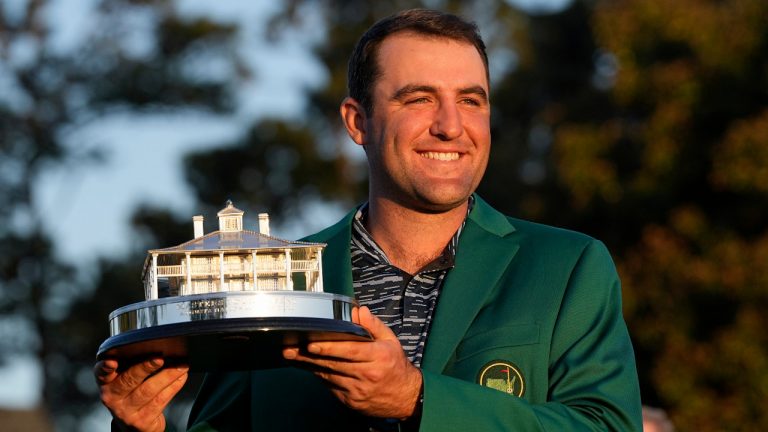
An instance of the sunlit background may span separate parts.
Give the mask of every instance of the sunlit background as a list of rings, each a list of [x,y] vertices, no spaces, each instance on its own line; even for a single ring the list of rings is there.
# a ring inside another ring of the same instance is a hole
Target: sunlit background
[[[340,128],[336,107],[345,94],[345,62],[358,35],[375,20],[406,7],[433,7],[456,12],[477,22],[488,45],[491,62],[494,146],[489,171],[479,193],[497,208],[514,215],[585,232],[604,241],[612,251],[624,283],[625,313],[637,352],[644,403],[666,410],[680,431],[766,430],[768,426],[768,317],[768,36],[768,3],[763,0],[608,0],[410,1],[380,2],[287,0],[270,2],[171,0],[1,0],[0,15],[0,426],[27,431],[107,430],[110,416],[100,404],[90,368],[99,344],[108,334],[106,315],[115,308],[141,299],[140,270],[146,249],[178,244],[192,237],[191,215],[204,213],[208,222],[229,198],[251,215],[268,210],[277,236],[296,239],[329,224],[365,197],[365,161]],[[182,426],[194,381],[168,415]]]

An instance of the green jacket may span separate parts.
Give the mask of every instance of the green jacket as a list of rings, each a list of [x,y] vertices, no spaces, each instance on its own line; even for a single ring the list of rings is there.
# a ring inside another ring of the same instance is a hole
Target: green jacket
[[[603,244],[585,235],[506,217],[478,198],[461,235],[454,268],[449,272],[441,292],[423,358],[424,400],[420,431],[641,431],[641,405],[633,351],[621,309],[621,288],[612,260]],[[314,375],[294,367],[208,375],[190,415],[191,430],[338,431],[367,430],[366,419],[340,404]],[[307,239],[328,244],[323,259],[324,291],[353,296],[349,243],[354,210],[338,223]]]

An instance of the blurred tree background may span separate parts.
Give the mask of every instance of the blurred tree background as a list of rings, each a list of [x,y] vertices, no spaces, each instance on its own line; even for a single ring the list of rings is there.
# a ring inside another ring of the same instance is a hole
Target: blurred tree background
[[[259,118],[235,141],[212,151],[193,153],[184,160],[185,173],[202,213],[212,215],[230,197],[244,210],[267,209],[278,219],[298,218],[307,203],[326,203],[348,207],[365,199],[366,169],[362,153],[349,144],[338,118],[338,104],[346,93],[346,60],[359,34],[377,19],[402,8],[425,6],[457,12],[477,22],[489,47],[492,79],[492,159],[479,193],[507,214],[583,231],[604,241],[613,253],[624,284],[625,315],[635,342],[644,403],[665,408],[680,431],[768,430],[768,386],[768,270],[768,152],[768,3],[763,0],[575,0],[559,13],[527,13],[503,1],[412,1],[376,2],[284,0],[281,11],[271,18],[265,37],[272,42],[319,24],[324,35],[312,48],[328,74],[324,85],[307,91],[306,111],[297,119]],[[125,259],[102,259],[101,272],[88,288],[77,285],[72,268],[57,259],[32,203],[30,184],[51,164],[74,164],[87,157],[98,164],[98,155],[78,154],[60,143],[68,130],[112,110],[148,111],[182,109],[231,112],[239,78],[249,73],[232,50],[238,27],[205,19],[189,20],[178,15],[171,0],[111,0],[99,2],[103,29],[75,56],[59,57],[45,49],[46,30],[39,17],[40,2],[29,1],[23,20],[0,15],[0,56],[18,94],[0,97],[0,306],[2,354],[33,349],[45,366],[44,406],[60,430],[82,430],[81,414],[98,405],[90,372],[96,347],[108,335],[104,319],[111,310],[140,298],[139,272],[147,248],[177,244],[191,237],[187,215],[180,221],[169,209],[142,206],[133,217],[137,241]],[[121,44],[121,30],[130,14],[148,15],[155,50],[137,57]],[[232,64],[230,77],[214,80],[196,75],[194,64],[215,58]],[[10,62],[17,44],[27,44],[34,54],[22,62]]]
[[[98,264],[101,273],[85,282],[76,277],[74,267],[54,255],[53,246],[35,206],[34,183],[47,169],[60,164],[71,169],[100,162],[101,154],[81,151],[64,143],[73,130],[99,121],[104,115],[117,112],[149,114],[174,110],[198,110],[217,113],[232,110],[231,95],[237,76],[218,81],[196,73],[192,62],[200,57],[223,58],[235,65],[239,62],[232,50],[234,27],[205,20],[181,21],[171,2],[112,0],[99,3],[95,33],[74,52],[57,53],[50,32],[49,2],[41,1],[16,2],[16,8],[0,7],[0,75],[4,90],[0,98],[0,217],[0,363],[17,354],[35,354],[43,369],[42,407],[57,430],[77,430],[85,428],[83,420],[96,404],[99,395],[90,372],[95,349],[108,334],[104,320],[115,306],[142,300],[135,288],[138,281],[136,266],[143,258],[145,246],[178,243],[187,239],[165,210],[137,209],[134,219],[138,235],[137,250],[122,261],[103,259]],[[142,36],[153,40],[152,49],[137,53],[131,21],[151,16]],[[25,431],[24,425],[4,425]]]

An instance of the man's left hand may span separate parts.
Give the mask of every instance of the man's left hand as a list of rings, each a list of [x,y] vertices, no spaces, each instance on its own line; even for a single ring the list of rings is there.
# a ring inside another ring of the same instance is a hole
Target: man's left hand
[[[374,340],[370,342],[311,342],[305,352],[296,347],[285,348],[283,354],[286,359],[303,362],[312,366],[313,373],[327,382],[333,394],[346,405],[368,416],[404,419],[412,415],[415,408],[422,382],[421,372],[407,359],[400,343],[395,334],[379,319],[372,314],[366,306],[352,310],[353,321],[368,330]]]

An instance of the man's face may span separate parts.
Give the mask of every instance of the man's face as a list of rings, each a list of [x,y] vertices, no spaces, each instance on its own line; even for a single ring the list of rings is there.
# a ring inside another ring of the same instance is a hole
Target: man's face
[[[490,148],[490,107],[488,99],[489,89],[483,62],[474,45],[443,38],[430,38],[410,33],[399,33],[388,37],[381,43],[377,58],[381,74],[372,90],[373,114],[364,120],[365,130],[358,143],[363,144],[369,161],[371,196],[388,199],[408,208],[432,212],[446,211],[463,204],[479,184],[487,164]]]

